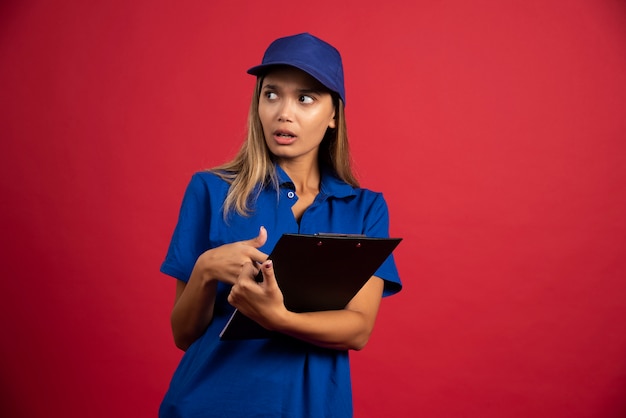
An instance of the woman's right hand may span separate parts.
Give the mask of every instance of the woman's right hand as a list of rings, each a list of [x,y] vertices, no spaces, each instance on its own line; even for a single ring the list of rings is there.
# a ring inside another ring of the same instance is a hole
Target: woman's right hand
[[[200,255],[193,270],[199,269],[199,272],[205,281],[217,280],[229,284],[234,284],[240,274],[245,263],[251,263],[256,266],[268,259],[268,255],[257,249],[264,245],[267,239],[267,230],[262,226],[257,236],[251,239],[227,244],[208,250]]]
[[[175,342],[180,349],[185,350],[201,335],[212,320],[218,280],[233,285],[241,272],[245,264],[257,266],[269,257],[258,249],[267,241],[267,230],[261,226],[258,236],[251,239],[223,245],[207,251],[200,255],[197,260],[188,282],[177,281],[175,302],[171,317],[172,330]]]

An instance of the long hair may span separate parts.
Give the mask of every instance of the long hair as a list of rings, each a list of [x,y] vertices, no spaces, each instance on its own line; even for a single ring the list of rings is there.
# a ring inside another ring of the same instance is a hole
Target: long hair
[[[272,155],[265,141],[262,124],[259,115],[258,110],[263,78],[258,76],[249,110],[247,125],[247,137],[233,160],[209,170],[229,183],[230,187],[223,205],[225,219],[233,210],[243,216],[248,216],[259,194],[264,187],[272,183],[277,191],[279,187]],[[349,147],[344,107],[342,100],[332,92],[335,109],[336,127],[327,129],[319,148],[319,163],[330,167],[337,177],[354,187],[358,187],[359,183],[353,172]]]

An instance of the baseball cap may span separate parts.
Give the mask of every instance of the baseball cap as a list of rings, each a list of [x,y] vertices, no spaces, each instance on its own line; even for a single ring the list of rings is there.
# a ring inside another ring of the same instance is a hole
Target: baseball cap
[[[272,42],[264,53],[262,63],[249,69],[247,73],[257,76],[267,73],[271,67],[279,65],[287,65],[300,69],[314,78],[331,91],[339,95],[345,106],[345,93],[342,60],[338,50],[326,42],[308,33],[303,33],[280,38]]]

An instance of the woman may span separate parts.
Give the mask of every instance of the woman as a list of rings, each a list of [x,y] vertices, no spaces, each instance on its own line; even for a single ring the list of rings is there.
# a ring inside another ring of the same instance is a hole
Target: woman
[[[287,310],[275,279],[273,267],[266,257],[283,233],[346,233],[380,237],[388,237],[388,211],[382,195],[359,187],[350,167],[344,110],[345,96],[341,58],[336,48],[307,33],[277,39],[268,47],[261,64],[248,70],[257,80],[249,114],[247,139],[233,161],[206,172],[196,173],[192,178],[183,199],[179,220],[161,271],[177,279],[176,299],[171,318],[174,341],[185,352],[160,409],[160,417],[352,417],[352,405],[348,351],[364,348],[373,328],[381,297],[399,291],[401,286],[392,256],[387,260],[343,310],[294,314]],[[256,340],[220,341],[219,334],[235,308],[267,328],[285,336]],[[260,269],[264,278],[262,284],[253,280]]]

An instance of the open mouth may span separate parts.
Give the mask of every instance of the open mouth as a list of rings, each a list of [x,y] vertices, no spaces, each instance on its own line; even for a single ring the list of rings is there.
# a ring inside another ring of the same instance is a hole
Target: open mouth
[[[282,138],[288,139],[295,138],[295,136],[293,133],[286,131],[276,131],[274,135],[277,137]]]
[[[277,130],[275,131],[274,132],[274,139],[278,145],[290,145],[297,140],[297,136],[292,132],[287,130]]]

